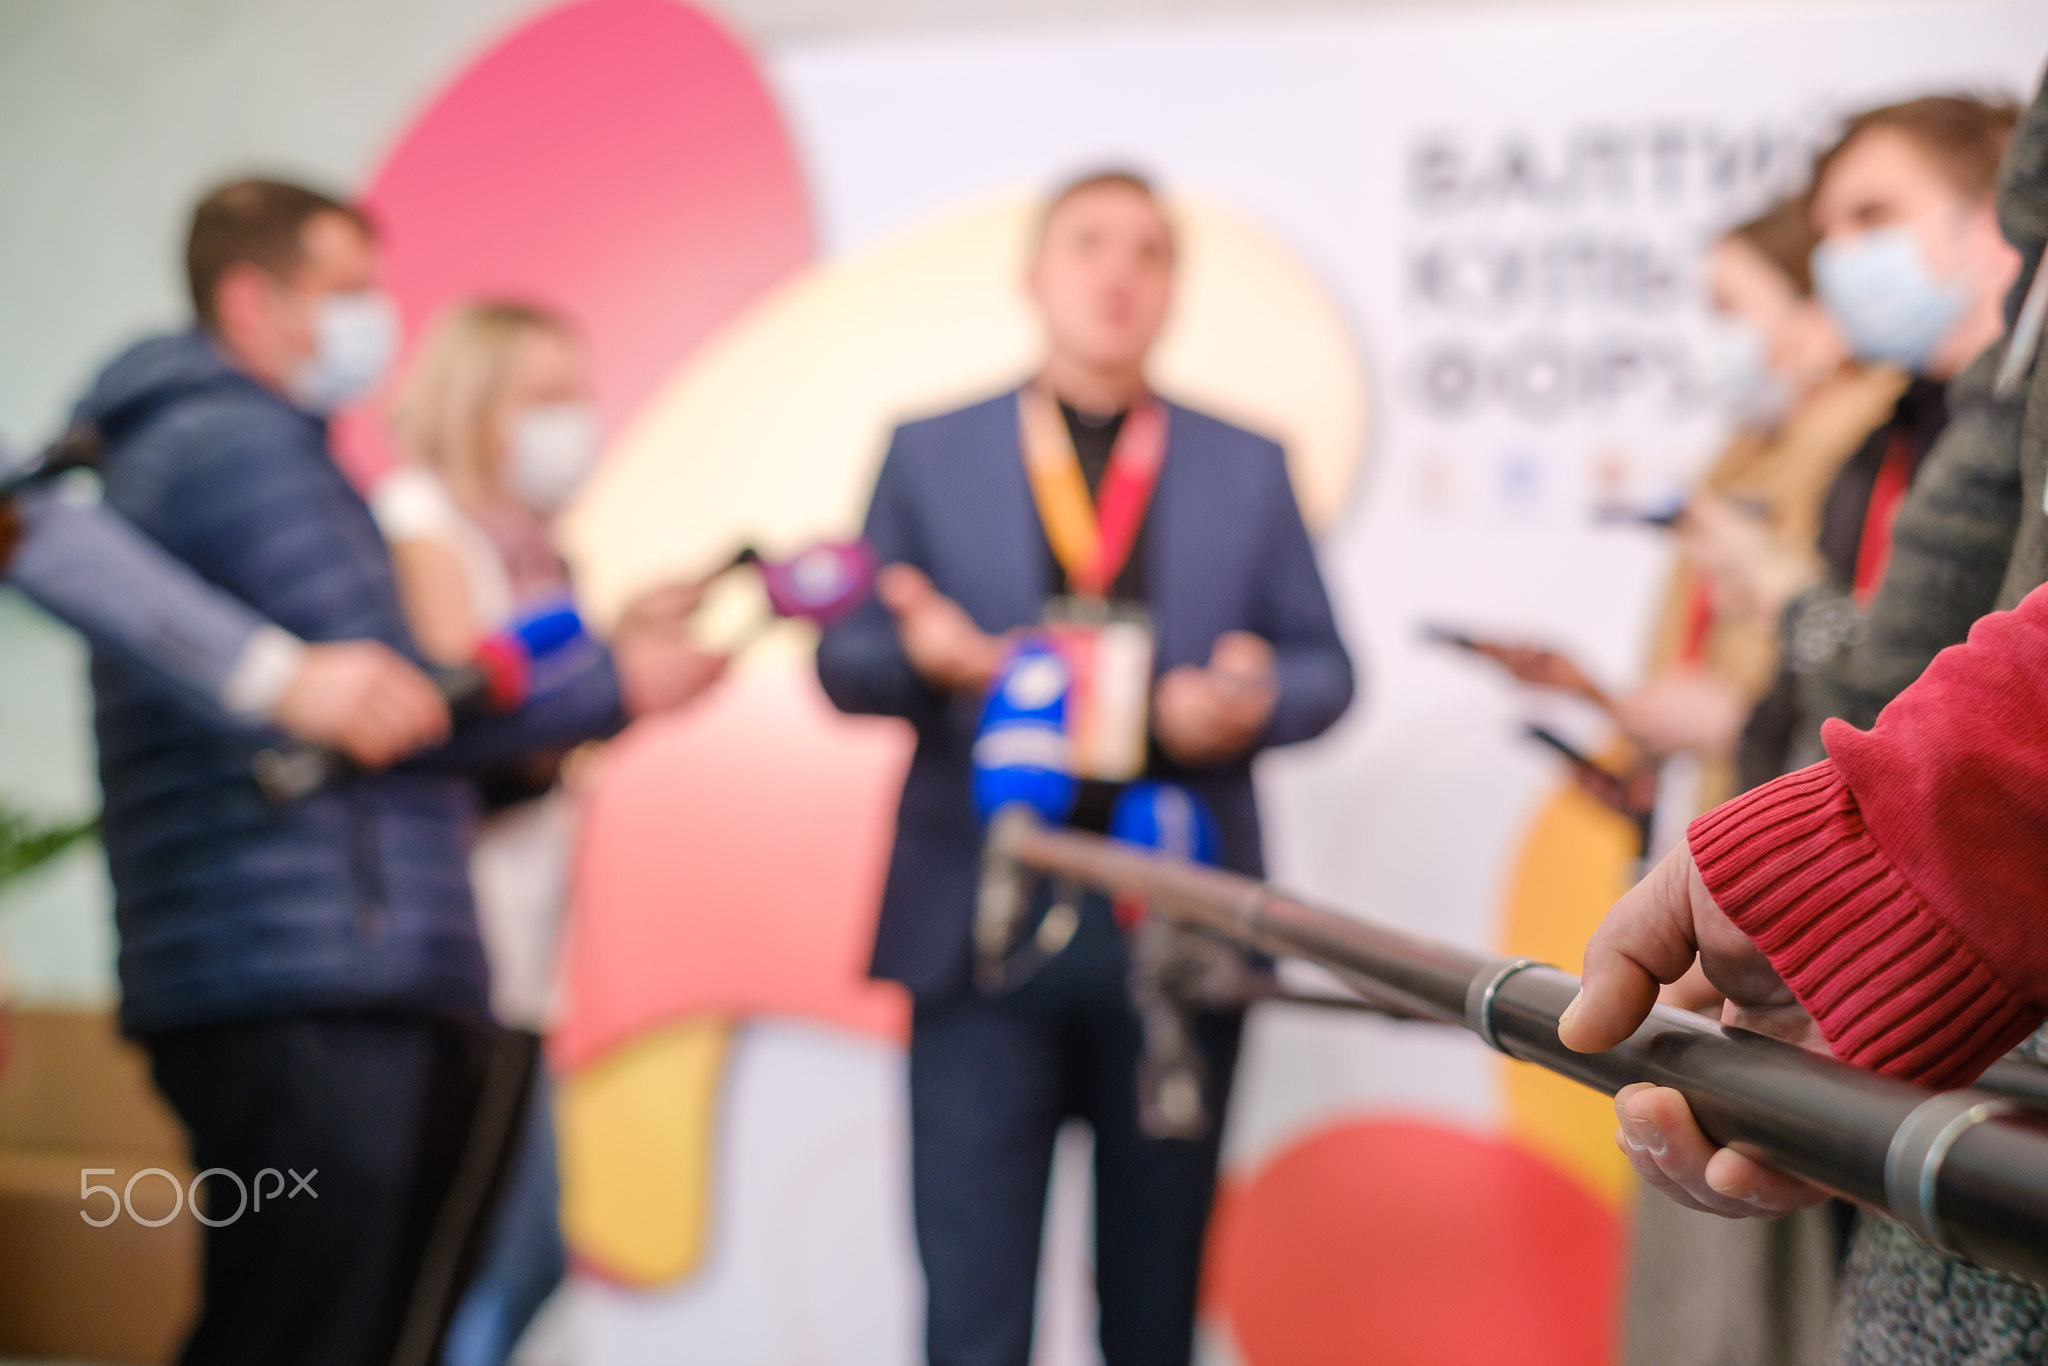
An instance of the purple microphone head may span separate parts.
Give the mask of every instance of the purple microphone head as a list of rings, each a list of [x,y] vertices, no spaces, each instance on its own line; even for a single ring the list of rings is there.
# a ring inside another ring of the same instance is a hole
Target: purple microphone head
[[[805,620],[822,627],[832,624],[857,608],[869,596],[878,568],[877,555],[864,539],[850,542],[816,544],[783,561],[756,558],[771,608],[777,617]]]

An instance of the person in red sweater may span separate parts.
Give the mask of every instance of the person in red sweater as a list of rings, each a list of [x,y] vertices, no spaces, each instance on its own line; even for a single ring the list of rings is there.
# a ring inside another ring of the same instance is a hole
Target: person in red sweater
[[[1727,997],[1722,1021],[1786,1039],[1890,1076],[1938,1087],[1965,1085],[2048,1019],[2048,586],[2007,612],[1987,616],[1888,706],[1868,733],[1831,720],[1822,732],[1829,758],[1734,799],[1694,820],[1684,841],[1614,906],[1586,947],[1582,991],[1560,1020],[1560,1040],[1579,1052],[1599,1052],[1626,1039],[1647,1015],[1660,987],[1698,966]],[[1679,1092],[1639,1083],[1616,1095],[1621,1145],[1642,1178],[1681,1204],[1733,1217],[1772,1215],[1820,1201],[1824,1192],[1706,1139]]]

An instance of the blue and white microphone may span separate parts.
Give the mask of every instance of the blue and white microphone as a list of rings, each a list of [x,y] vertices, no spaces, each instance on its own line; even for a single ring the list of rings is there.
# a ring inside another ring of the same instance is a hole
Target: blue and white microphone
[[[1073,681],[1070,667],[1056,648],[1040,638],[1028,637],[1015,647],[992,683],[972,752],[974,795],[978,815],[986,826],[1008,806],[1020,804],[1049,824],[1062,824],[1072,813],[1079,791],[1066,727],[1067,709]]]
[[[539,604],[481,641],[471,664],[440,672],[440,682],[451,707],[460,712],[505,713],[518,710],[534,688],[534,667],[586,638],[585,627],[571,600],[565,597]]]
[[[1221,830],[1208,804],[1184,785],[1145,780],[1128,786],[1119,796],[1111,812],[1108,834],[1113,838],[1158,851],[1192,863],[1211,866],[1221,863]],[[1126,931],[1132,930],[1145,916],[1144,904],[1132,898],[1119,898],[1115,904],[1116,920]]]
[[[992,684],[972,751],[974,803],[985,829],[1009,819],[1062,825],[1073,811],[1079,792],[1065,723],[1074,678],[1068,663],[1048,639],[1027,636],[1013,648]],[[999,852],[996,840],[986,844],[974,926],[977,979],[985,991],[1000,991],[1013,984],[1012,950],[1016,947],[1035,889],[1035,881]]]
[[[1131,784],[1121,792],[1111,811],[1109,836],[1156,850],[1187,861],[1208,865],[1218,864],[1221,854],[1220,828],[1208,804],[1192,791],[1181,785],[1148,780]]]

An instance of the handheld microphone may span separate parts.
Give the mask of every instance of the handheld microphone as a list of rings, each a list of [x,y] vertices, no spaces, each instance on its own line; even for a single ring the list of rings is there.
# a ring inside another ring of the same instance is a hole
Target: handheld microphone
[[[870,596],[879,566],[878,555],[864,539],[847,542],[820,542],[784,560],[768,560],[750,547],[740,551],[739,562],[754,564],[762,578],[771,610],[777,618],[808,621],[820,627],[831,625],[859,607]]]
[[[1049,638],[1027,635],[1012,648],[993,682],[972,750],[974,804],[983,825],[992,827],[1014,812],[1027,812],[1046,823],[1062,824],[1071,813],[1080,794],[1064,722],[1074,678],[1065,659]],[[985,857],[974,926],[978,982],[990,992],[1016,984],[1065,946],[1078,922],[1078,912],[1066,897],[1048,911],[1034,945],[1023,954],[1030,962],[1011,962],[1036,885],[1008,860]]]
[[[1242,990],[1244,956],[1232,947],[1197,936],[1145,913],[1142,902],[1119,898],[1116,915],[1130,936],[1132,967],[1129,979],[1132,1005],[1141,1025],[1142,1047],[1135,1080],[1139,1126],[1149,1138],[1198,1139],[1207,1133],[1212,1121],[1206,1097],[1207,1063],[1194,1042],[1190,1000],[1216,999],[1220,991]],[[1221,856],[1220,828],[1206,803],[1186,786],[1147,780],[1131,785],[1120,794],[1111,814],[1109,836],[1197,864],[1214,865]]]
[[[1026,636],[1011,651],[998,672],[985,704],[972,752],[975,808],[985,824],[1009,804],[1022,802],[1048,823],[1062,824],[1072,812],[1080,787],[1073,773],[1071,747],[1066,732],[1066,713],[1074,677],[1062,653],[1044,637]]]
[[[483,640],[470,664],[431,669],[432,678],[457,723],[484,714],[501,714],[517,710],[530,694],[534,664],[586,638],[583,623],[568,598],[545,602]],[[351,768],[346,757],[319,745],[294,745],[260,750],[252,759],[252,775],[270,802],[281,805],[311,795]]]
[[[467,716],[481,712],[504,713],[519,709],[531,691],[533,664],[585,638],[584,626],[572,603],[565,598],[540,605],[482,641],[471,664],[440,672],[443,690],[452,710]]]
[[[97,429],[79,423],[35,457],[16,467],[9,452],[0,446],[0,574],[10,567],[25,535],[25,517],[17,501],[22,495],[71,471],[95,466],[102,451]]]
[[[814,543],[786,559],[769,559],[751,545],[744,546],[722,567],[703,580],[707,583],[738,568],[751,566],[760,574],[770,612],[742,632],[724,652],[739,655],[781,620],[806,621],[822,630],[849,615],[869,598],[880,566],[877,554],[864,539]]]
[[[38,485],[49,482],[72,470],[90,468],[97,464],[103,447],[98,432],[93,426],[81,423],[72,427],[62,436],[26,463],[0,473],[0,501],[10,500]]]
[[[1131,784],[1120,793],[1112,809],[1108,834],[1113,838],[1154,849],[1187,861],[1212,866],[1221,860],[1221,829],[1207,803],[1183,785],[1148,780]]]

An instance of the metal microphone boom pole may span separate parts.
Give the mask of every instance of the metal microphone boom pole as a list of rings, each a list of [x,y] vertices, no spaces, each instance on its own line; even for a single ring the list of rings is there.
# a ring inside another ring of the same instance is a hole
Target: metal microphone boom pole
[[[1412,1016],[1469,1029],[1499,1051],[1606,1092],[1644,1081],[1680,1090],[1710,1138],[1906,1223],[1924,1242],[2048,1287],[2048,1116],[2011,1097],[1981,1090],[1936,1093],[1863,1071],[1786,1043],[1660,1006],[1627,1042],[1598,1055],[1572,1052],[1557,1037],[1558,1017],[1579,989],[1576,977],[1532,960],[1489,957],[1306,904],[1245,877],[1201,867],[1098,836],[1047,827],[1020,805],[997,814],[984,858],[983,898],[1021,898],[1031,873],[1051,874],[1144,902],[1149,912],[1266,952],[1308,960],[1334,971],[1366,999]]]

